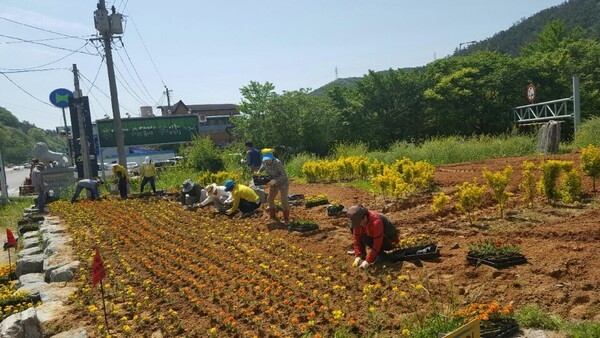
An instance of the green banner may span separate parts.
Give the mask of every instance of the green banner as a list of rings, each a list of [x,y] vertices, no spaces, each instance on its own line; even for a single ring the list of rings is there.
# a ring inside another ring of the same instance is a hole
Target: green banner
[[[190,142],[193,136],[198,134],[198,117],[195,115],[188,115],[184,116],[157,117],[147,118],[129,118],[121,120],[124,138],[124,144],[128,146],[171,143]],[[100,144],[101,147],[116,147],[116,141],[114,127],[114,120],[96,120],[97,124]]]

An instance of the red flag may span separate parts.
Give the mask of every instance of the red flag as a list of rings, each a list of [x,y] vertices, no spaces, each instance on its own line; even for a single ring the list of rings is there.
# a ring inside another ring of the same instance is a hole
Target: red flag
[[[7,238],[7,242],[9,247],[14,247],[16,250],[18,244],[11,230],[7,228],[6,230]]]
[[[95,253],[92,270],[92,287],[95,287],[97,283],[99,283],[106,275],[106,270],[105,268],[102,260],[99,253],[98,248],[95,248]]]

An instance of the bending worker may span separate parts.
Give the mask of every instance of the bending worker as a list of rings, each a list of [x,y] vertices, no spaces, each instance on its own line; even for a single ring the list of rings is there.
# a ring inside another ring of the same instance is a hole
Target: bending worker
[[[392,250],[399,242],[398,231],[389,219],[382,215],[369,210],[360,204],[350,207],[347,211],[347,216],[350,220],[353,237],[355,259],[353,265],[364,269],[367,268],[377,260],[383,259],[386,251]],[[370,247],[370,252],[366,256],[366,246]]]
[[[239,209],[243,213],[241,218],[245,218],[251,216],[255,210],[259,208],[261,204],[260,198],[256,192],[251,188],[247,186],[241,184],[237,184],[235,181],[230,179],[225,182],[225,191],[232,193],[230,199],[232,204],[231,208],[226,211],[226,215],[231,215]]]

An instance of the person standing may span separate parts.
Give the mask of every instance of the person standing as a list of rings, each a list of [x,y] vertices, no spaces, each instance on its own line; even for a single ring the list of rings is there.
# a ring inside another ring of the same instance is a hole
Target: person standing
[[[127,198],[127,193],[128,175],[127,170],[121,165],[116,162],[118,161],[112,161],[112,165],[111,169],[113,174],[113,176],[117,177],[118,181],[118,187],[121,198],[123,199]]]
[[[71,199],[71,203],[74,203],[77,198],[83,189],[89,190],[90,194],[90,199],[93,200],[100,198],[100,193],[99,195],[98,187],[104,183],[102,180],[98,179],[99,180],[91,179],[81,179],[77,184],[76,190],[74,194]]]
[[[254,211],[260,207],[261,203],[260,198],[253,189],[247,186],[240,184],[238,184],[233,180],[230,179],[225,182],[225,191],[231,193],[230,199],[232,204],[230,210],[229,208],[226,212],[227,215],[231,215],[239,209],[242,213],[241,218],[245,218],[251,216]]]
[[[273,153],[265,153],[262,159],[263,163],[258,172],[266,171],[266,172],[271,179],[264,187],[265,191],[268,186],[268,198],[267,198],[269,210],[269,216],[271,220],[278,221],[277,216],[277,209],[275,203],[275,198],[278,193],[280,194],[280,199],[285,225],[289,225],[289,221],[290,215],[288,195],[289,191],[289,180],[283,165],[280,160],[274,157]]]
[[[360,204],[350,207],[347,211],[346,215],[350,220],[350,224],[353,236],[354,250],[355,259],[352,265],[365,269],[374,263],[378,257],[383,257],[386,251],[392,250],[399,242],[398,231],[390,220],[383,215],[371,211]],[[368,256],[366,252],[367,245],[370,249]]]
[[[142,164],[140,169],[140,173],[142,177],[142,180],[140,188],[140,193],[143,193],[145,185],[149,182],[154,195],[156,195],[155,179],[156,175],[156,168],[154,163],[149,156],[146,156]]]
[[[249,142],[251,141],[245,143],[246,149],[246,162],[250,169],[250,173],[253,174],[258,171],[261,165],[261,153],[258,149],[254,147],[253,142]]]
[[[35,166],[32,170],[31,175],[32,185],[34,186],[35,190],[38,194],[37,201],[38,212],[42,214],[46,214],[45,208],[46,198],[46,184],[43,175],[42,171],[44,170],[45,166],[44,164],[39,162],[39,160],[35,160],[34,163]]]

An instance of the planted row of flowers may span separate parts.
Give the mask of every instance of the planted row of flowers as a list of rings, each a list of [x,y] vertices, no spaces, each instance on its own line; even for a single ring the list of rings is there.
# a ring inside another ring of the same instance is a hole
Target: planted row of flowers
[[[178,204],[152,200],[108,200],[92,202],[84,201],[75,205],[59,201],[51,204],[52,212],[61,216],[69,227],[76,252],[82,262],[89,262],[90,268],[78,270],[78,292],[70,299],[84,315],[87,324],[95,326],[100,335],[138,336],[143,333],[159,330],[168,336],[242,336],[246,337],[320,335],[330,336],[341,330],[362,334],[385,331],[409,333],[430,311],[430,307],[415,305],[432,303],[427,279],[412,272],[383,267],[366,272],[352,267],[346,259],[318,252],[309,252],[284,237],[254,226],[247,220],[216,218],[209,211],[183,212]],[[104,320],[99,289],[91,287],[91,262],[97,246],[108,272],[103,284],[108,315],[108,329]],[[418,237],[404,241],[405,245],[430,242],[431,238]]]

